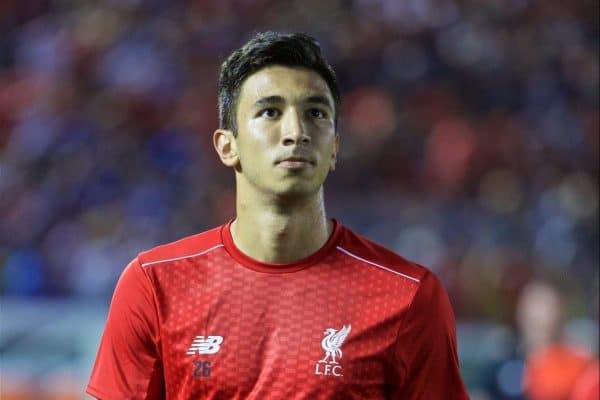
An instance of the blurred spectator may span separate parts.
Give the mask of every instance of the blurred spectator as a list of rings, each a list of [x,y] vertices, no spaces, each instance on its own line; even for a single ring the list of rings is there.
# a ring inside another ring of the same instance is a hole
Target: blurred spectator
[[[597,362],[589,350],[571,343],[563,336],[564,318],[564,309],[563,300],[558,290],[552,286],[542,283],[534,282],[524,288],[519,300],[517,320],[522,333],[526,356],[526,361],[524,379],[524,390],[529,400],[570,400],[574,392],[578,396],[585,396],[590,389],[586,388],[589,378],[584,376],[597,370]],[[587,368],[592,368],[590,372],[586,372]]]

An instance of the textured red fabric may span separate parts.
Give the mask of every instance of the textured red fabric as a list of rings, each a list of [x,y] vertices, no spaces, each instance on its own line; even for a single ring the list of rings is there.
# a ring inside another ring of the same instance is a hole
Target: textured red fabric
[[[115,290],[105,330],[87,390],[91,395],[104,399],[468,399],[460,375],[456,350],[454,317],[445,291],[436,277],[428,270],[407,260],[335,223],[334,231],[326,244],[312,256],[291,264],[265,264],[247,257],[235,247],[227,225],[142,253],[125,269]]]

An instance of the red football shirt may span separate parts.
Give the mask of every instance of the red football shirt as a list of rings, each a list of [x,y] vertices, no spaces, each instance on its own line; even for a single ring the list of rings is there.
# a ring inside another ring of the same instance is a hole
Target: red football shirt
[[[104,400],[133,399],[436,399],[468,399],[460,375],[456,347],[454,316],[446,293],[438,279],[427,269],[413,263],[335,223],[334,231],[325,245],[310,257],[291,264],[266,264],[249,258],[235,247],[230,232],[230,224],[141,253],[125,269],[115,289],[105,329],[87,390],[89,394]]]

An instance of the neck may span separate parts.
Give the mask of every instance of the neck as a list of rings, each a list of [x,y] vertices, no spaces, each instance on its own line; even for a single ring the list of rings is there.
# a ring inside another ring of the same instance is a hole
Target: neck
[[[231,227],[231,234],[236,245],[243,253],[256,260],[269,263],[290,263],[305,258],[318,251],[327,241],[334,225],[326,217],[324,205],[322,187],[316,194],[301,198],[285,199],[270,195],[257,195],[249,196],[238,187],[236,205],[237,216]]]

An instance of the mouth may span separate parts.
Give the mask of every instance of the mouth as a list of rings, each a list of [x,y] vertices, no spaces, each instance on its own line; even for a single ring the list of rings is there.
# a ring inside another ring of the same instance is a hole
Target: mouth
[[[293,156],[291,157],[287,157],[279,160],[276,164],[281,167],[289,169],[300,169],[308,167],[314,165],[314,162],[310,159],[306,157],[298,156]]]

